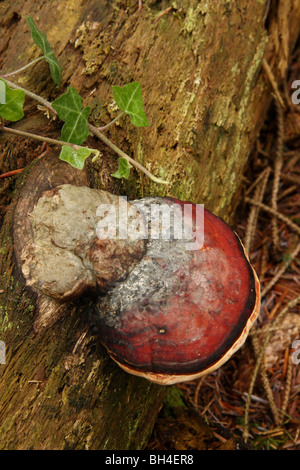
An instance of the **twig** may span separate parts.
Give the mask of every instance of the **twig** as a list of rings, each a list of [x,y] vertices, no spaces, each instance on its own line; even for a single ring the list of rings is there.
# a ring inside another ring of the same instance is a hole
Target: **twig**
[[[197,384],[194,397],[194,404],[196,407],[197,409],[198,405],[198,398],[200,389],[202,385],[203,381],[205,377],[204,376],[200,378]]]
[[[246,196],[245,201],[249,203],[257,206],[261,208],[267,212],[273,215],[279,219],[283,221],[291,228],[300,235],[300,227],[293,223],[290,219],[279,212],[264,204],[260,202],[258,202],[252,199],[252,198],[247,197]]]
[[[289,186],[286,190],[282,191],[281,192],[279,198],[278,196],[278,201],[279,201],[285,198],[291,193],[293,193],[296,189],[297,191],[297,185],[292,185],[294,186]],[[294,201],[298,204],[300,203],[298,201]]]
[[[271,169],[272,168],[268,166],[260,173],[256,179],[246,191],[246,195],[249,195],[252,191],[257,185],[261,180],[261,179],[266,177],[266,173],[270,173]]]
[[[249,413],[251,398],[257,376],[259,370],[264,356],[265,351],[272,334],[269,330],[264,341],[262,347],[258,356],[251,380],[248,392],[248,395],[245,407],[244,424],[244,440],[247,441],[249,436]],[[272,328],[274,328],[283,316],[292,308],[297,305],[300,301],[300,296],[299,296],[289,302],[278,315],[272,324]]]
[[[289,262],[284,263],[277,273],[262,291],[261,293],[261,297],[264,297],[269,290],[275,285],[282,275],[286,270],[292,260],[297,257],[297,256],[300,251],[300,243],[298,243],[296,247],[293,251],[293,252],[289,254]]]
[[[257,222],[259,211],[259,207],[252,207],[248,218],[245,239],[245,248],[247,253],[250,253],[251,245]],[[261,202],[263,198],[270,172],[270,167],[267,167],[261,174],[259,180],[263,178],[262,185],[257,187],[255,192],[254,199],[257,202]],[[258,183],[258,178],[257,181]]]
[[[262,283],[264,279],[266,271],[267,271],[268,257],[268,249],[266,244],[263,244],[262,248],[262,252],[260,270],[260,276],[259,274],[260,283]]]
[[[49,149],[50,148],[47,148],[43,151],[45,152],[43,152],[36,158],[41,159],[42,158],[48,153]]]
[[[169,7],[165,10],[160,13],[154,20],[153,23],[155,23],[159,21],[164,15],[171,11],[171,10],[175,7],[171,6]]]
[[[265,369],[265,365],[266,364],[262,363],[260,373],[262,382],[267,396],[268,400],[274,419],[276,425],[280,425],[280,420],[278,410],[273,394],[267,374]],[[256,357],[259,357],[260,353],[260,345],[258,337],[256,335],[252,335],[251,337],[252,339],[252,343],[254,351],[255,351]],[[265,352],[265,347],[264,350]]]
[[[280,181],[280,177],[283,164],[283,146],[284,130],[283,113],[282,108],[279,103],[277,99],[275,99],[277,118],[278,127],[277,132],[277,139],[275,159],[274,166],[274,175],[272,192],[271,203],[272,209],[277,212],[277,203],[278,193]],[[279,241],[277,220],[274,214],[272,220],[272,233],[274,248],[279,250]]]
[[[277,83],[274,76],[272,71],[266,59],[263,59],[262,62],[262,67],[266,74],[272,87],[277,98],[279,102],[283,109],[285,108],[285,105],[280,94]]]
[[[288,181],[294,183],[298,185],[300,185],[300,177],[294,176],[296,175],[282,174],[281,177],[283,180]]]
[[[246,229],[245,234],[245,249],[247,253],[250,253],[252,240],[253,240],[253,236],[255,231],[255,219],[257,219],[257,215],[259,210],[260,209],[253,205],[250,210],[249,216],[248,216]],[[254,198],[256,202],[259,198],[261,193],[260,188],[261,187],[257,187],[255,191]]]
[[[282,416],[281,420],[281,424],[283,422],[285,414],[286,413],[290,395],[292,380],[293,363],[288,353],[287,367],[286,376],[286,380],[284,394],[283,401],[281,409]]]

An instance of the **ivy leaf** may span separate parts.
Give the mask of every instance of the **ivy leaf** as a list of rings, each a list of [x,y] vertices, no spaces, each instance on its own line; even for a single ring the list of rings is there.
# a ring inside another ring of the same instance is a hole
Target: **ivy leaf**
[[[62,149],[59,158],[63,161],[67,162],[72,166],[78,169],[82,170],[84,166],[85,161],[89,156],[92,152],[92,150],[86,147],[81,147],[77,149],[77,150],[67,145],[66,145],[62,147]]]
[[[119,159],[119,167],[117,171],[113,174],[110,176],[121,179],[122,178],[128,179],[130,174],[130,168],[132,168],[132,166],[128,161],[128,160],[122,157],[120,158]]]
[[[130,117],[132,124],[139,127],[144,127],[149,126],[149,122],[143,109],[143,104],[141,86],[140,82],[133,82],[122,87],[118,86],[113,86],[113,96],[117,105],[121,111],[127,113]]]
[[[31,30],[33,40],[36,45],[42,50],[44,58],[49,65],[50,69],[51,76],[55,84],[59,85],[61,80],[62,68],[57,59],[49,43],[45,34],[40,30],[36,26],[33,19],[28,15],[26,17],[29,26]]]
[[[6,89],[5,84],[3,80],[1,80],[0,83],[0,104],[6,104]]]
[[[25,93],[23,90],[13,89],[8,86],[4,80],[0,79],[0,84],[3,83],[5,89],[4,104],[1,99],[0,110],[0,116],[5,119],[11,121],[17,121],[21,119],[24,115],[23,110],[23,106],[25,98]],[[2,91],[3,89],[3,85],[1,85]]]
[[[56,110],[60,119],[66,122],[65,123],[62,129],[61,138],[62,141],[80,145],[88,138],[89,132],[88,119],[90,108],[86,107],[82,110],[82,99],[78,93],[73,87],[69,87],[67,93],[63,94],[52,103],[52,107]]]

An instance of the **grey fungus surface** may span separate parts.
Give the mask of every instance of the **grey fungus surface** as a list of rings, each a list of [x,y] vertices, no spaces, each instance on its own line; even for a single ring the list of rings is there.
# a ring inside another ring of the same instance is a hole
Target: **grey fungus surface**
[[[56,300],[64,301],[77,298],[84,292],[90,290],[104,290],[110,285],[124,277],[127,273],[143,255],[145,250],[145,241],[128,239],[98,239],[97,234],[97,226],[106,213],[97,214],[99,206],[116,208],[116,216],[118,211],[119,198],[104,191],[65,184],[44,192],[38,200],[29,216],[31,228],[31,239],[23,248],[21,255],[22,271],[28,286]]]

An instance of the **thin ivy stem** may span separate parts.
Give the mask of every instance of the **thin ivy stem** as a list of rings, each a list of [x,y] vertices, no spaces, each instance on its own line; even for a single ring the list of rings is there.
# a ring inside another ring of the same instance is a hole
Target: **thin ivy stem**
[[[45,142],[50,143],[48,144],[55,145],[64,146],[66,145],[71,147],[75,150],[79,150],[77,149],[82,146],[80,146],[70,143],[61,141],[43,136],[38,135],[23,131],[6,127],[4,126],[0,126],[0,131],[3,131],[11,134],[18,135],[24,137],[33,139],[38,141]]]
[[[24,91],[25,95],[34,100],[38,102],[43,106],[47,108],[56,116],[57,116],[57,113],[52,106],[50,102],[38,95],[29,91],[26,89],[21,87],[6,79],[4,79],[7,84],[12,88],[14,89],[18,89]]]
[[[157,183],[164,184],[170,184],[170,183],[161,179],[156,177],[144,167],[136,161],[130,157],[109,140],[106,136],[99,131],[98,128],[90,124],[89,123],[89,127],[95,136],[96,136],[101,140],[110,148],[121,157],[124,158],[134,166],[141,171],[153,181]]]
[[[9,77],[17,74],[22,72],[28,68],[32,66],[41,60],[44,59],[44,56],[41,56],[36,59],[35,59],[26,65],[12,72],[8,73],[4,75],[0,75],[1,78],[6,79],[6,77]]]
[[[119,115],[110,122],[104,126],[102,127],[101,127],[96,128],[100,131],[106,130],[118,120],[126,113],[122,112]]]
[[[90,124],[88,124],[91,132],[116,153],[121,157],[125,159],[151,179],[153,181],[160,184],[170,184],[169,182],[156,177],[144,167],[136,161],[130,157],[109,140],[106,136],[99,131],[98,128]],[[23,90],[26,96],[38,102],[44,106],[48,109],[56,116],[58,115],[52,106],[50,102],[36,94],[29,91],[5,79],[6,82],[11,88]],[[41,138],[35,140],[47,141],[45,138],[41,137]],[[63,145],[68,145],[72,146],[73,144],[64,143]],[[57,141],[61,146],[61,141]],[[30,134],[33,136],[38,137],[33,134]],[[17,132],[22,132],[21,130]],[[96,153],[96,150],[93,151]]]

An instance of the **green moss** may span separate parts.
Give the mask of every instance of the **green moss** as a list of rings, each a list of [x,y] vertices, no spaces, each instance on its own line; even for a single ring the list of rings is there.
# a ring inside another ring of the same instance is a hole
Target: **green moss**
[[[179,174],[177,180],[172,186],[171,194],[170,195],[183,201],[189,201],[198,203],[202,201],[195,201],[193,195],[195,184],[195,177],[194,170],[191,166],[186,166]],[[183,186],[182,181],[186,182]]]
[[[135,436],[139,431],[139,429],[145,418],[143,408],[145,404],[141,403],[136,410],[134,419],[128,420],[128,446],[129,450],[135,443]],[[150,383],[146,383],[146,387],[143,388],[143,392],[145,396],[148,396],[150,400],[153,393],[153,390],[156,386],[149,382]],[[139,449],[143,447],[146,443],[149,437],[146,432],[144,435],[144,441],[139,442]]]
[[[184,24],[184,29],[189,33],[190,33],[195,29],[196,25],[196,16],[195,11],[192,6],[187,10],[185,21]]]
[[[0,305],[0,330],[3,334],[4,333],[8,330],[12,329],[13,324],[10,320],[10,316],[8,307],[6,306],[8,305]]]
[[[184,396],[182,392],[179,388],[175,386],[171,386],[170,388],[169,386],[163,405],[163,416],[167,418],[168,417],[173,416],[173,410],[176,409],[181,408],[185,408],[186,406],[184,399]]]
[[[100,120],[102,116],[103,118],[104,108],[103,101],[100,99],[93,99],[91,102],[91,106],[90,117],[91,121],[97,126],[100,125]]]
[[[104,64],[102,69],[101,72],[101,76],[104,78],[111,84],[115,83],[119,79],[120,75],[120,70],[119,63],[116,61],[112,61]]]
[[[12,251],[12,240],[8,228],[4,228],[3,231],[1,239],[0,261],[0,273],[5,265],[6,266],[9,257]],[[5,273],[2,273],[2,280],[4,287],[9,280],[9,278],[7,278],[7,272],[3,272]]]

